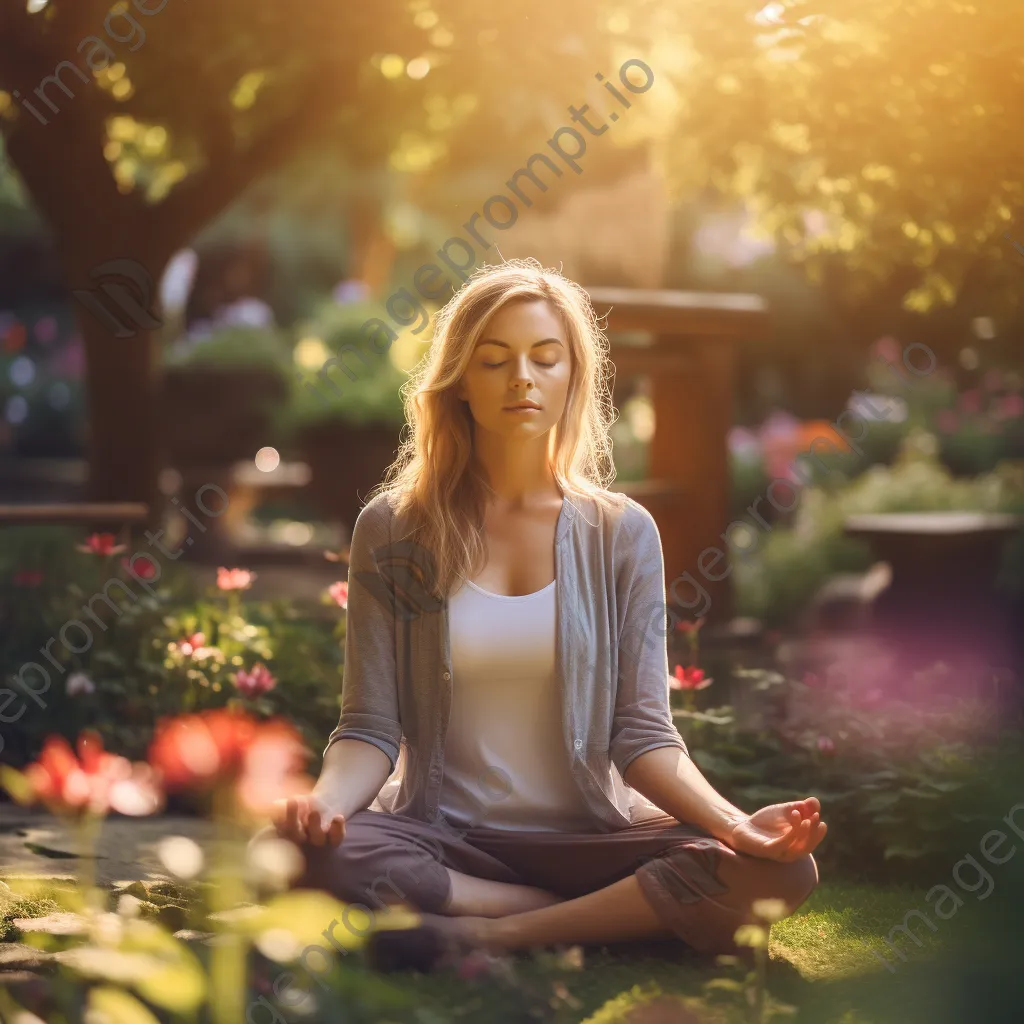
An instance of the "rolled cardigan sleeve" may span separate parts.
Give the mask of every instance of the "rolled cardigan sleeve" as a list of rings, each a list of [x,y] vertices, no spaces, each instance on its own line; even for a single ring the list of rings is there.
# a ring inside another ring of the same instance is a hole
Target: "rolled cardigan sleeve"
[[[395,647],[395,617],[393,601],[383,600],[380,590],[388,585],[377,564],[376,553],[388,546],[390,531],[390,509],[384,498],[377,498],[362,509],[353,527],[349,558],[349,585],[341,711],[338,725],[329,737],[326,749],[339,739],[358,739],[376,746],[388,756],[393,771],[399,754],[402,732],[399,716]]]
[[[618,678],[609,756],[622,776],[638,756],[658,747],[673,746],[688,754],[686,746],[673,723],[669,702],[669,692],[664,563],[659,532],[651,514],[632,501],[624,513],[616,540],[617,577],[616,582],[619,625]]]

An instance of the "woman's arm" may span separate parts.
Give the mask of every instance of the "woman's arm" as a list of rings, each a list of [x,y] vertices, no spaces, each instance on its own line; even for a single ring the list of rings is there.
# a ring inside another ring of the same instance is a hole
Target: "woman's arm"
[[[344,820],[370,805],[393,770],[398,757],[402,735],[399,712],[395,658],[395,617],[392,593],[376,561],[389,548],[390,510],[384,498],[371,501],[360,513],[353,528],[350,547],[349,583],[342,706],[338,725],[330,735],[319,778],[310,795],[279,802],[272,815],[280,833],[297,842],[338,844],[344,836]]]
[[[826,835],[827,827],[820,819],[820,803],[814,797],[765,807],[752,814],[747,814],[730,803],[712,787],[689,757],[677,750],[662,748],[644,754],[633,761],[625,782],[678,821],[695,824],[739,852],[774,860],[791,861],[812,852]]]
[[[704,777],[692,760],[682,751],[666,747],[650,751],[636,758],[628,770],[625,781],[666,813],[682,822],[694,824],[704,829],[717,838],[724,840],[739,821],[748,816],[718,793]]]
[[[669,704],[666,614],[664,568],[660,537],[652,517],[644,510],[632,506],[624,517],[620,542],[624,551],[617,587],[620,611],[619,669],[615,716],[610,745],[612,758],[626,783],[676,820],[697,825],[738,851],[772,859],[789,860],[812,851],[824,837],[827,828],[820,820],[820,805],[815,798],[768,806],[750,815],[731,804],[714,789],[691,759],[674,725]]]
[[[331,744],[325,755],[320,775],[312,791],[333,815],[340,815],[346,819],[356,812],[369,806],[380,791],[392,770],[391,762],[379,748],[360,740],[344,739]]]
[[[686,747],[673,723],[669,703],[669,677],[665,627],[666,604],[663,556],[658,528],[649,512],[632,502],[624,511],[615,541],[616,582],[616,607],[618,618],[617,672],[614,713],[609,744],[610,757],[623,779],[632,762],[641,755],[656,748],[674,748],[686,756]]]

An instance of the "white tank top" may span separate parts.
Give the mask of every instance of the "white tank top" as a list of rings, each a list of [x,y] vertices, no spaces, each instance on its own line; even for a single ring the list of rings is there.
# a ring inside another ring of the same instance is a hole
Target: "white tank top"
[[[438,807],[453,824],[501,829],[544,831],[593,831],[594,824],[570,772],[562,721],[562,698],[556,678],[556,582],[532,594],[520,596],[495,595],[467,582],[449,597],[449,622],[452,671],[452,705],[446,739],[444,775]]]

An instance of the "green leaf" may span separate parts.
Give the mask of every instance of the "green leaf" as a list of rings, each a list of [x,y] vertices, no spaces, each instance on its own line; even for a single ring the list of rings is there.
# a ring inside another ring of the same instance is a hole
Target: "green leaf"
[[[254,937],[268,930],[277,929],[291,933],[301,950],[311,944],[324,942],[324,931],[332,920],[345,921],[346,905],[322,892],[309,890],[299,890],[278,895],[256,914],[240,918],[236,925],[238,929]],[[365,932],[372,919],[364,924],[365,911],[359,910],[356,915],[356,923],[350,927],[333,929],[334,941],[339,941],[345,948],[358,949],[365,941],[357,932]]]
[[[89,1016],[95,1016],[106,1024],[160,1024],[158,1018],[142,1003],[133,996],[122,989],[109,986],[101,986],[92,989],[89,994]]]

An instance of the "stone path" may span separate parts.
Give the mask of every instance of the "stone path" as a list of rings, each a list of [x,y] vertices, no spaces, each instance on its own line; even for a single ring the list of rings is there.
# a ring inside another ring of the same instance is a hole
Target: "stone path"
[[[99,837],[95,866],[97,882],[104,885],[123,880],[144,880],[154,875],[167,876],[155,850],[156,844],[166,836],[185,835],[201,844],[213,837],[215,824],[203,819],[181,816],[160,816],[149,818],[135,818],[112,816],[105,821]],[[8,875],[34,875],[47,876],[79,874],[80,868],[73,825],[63,819],[41,812],[23,809],[9,804],[0,804],[0,879]]]

